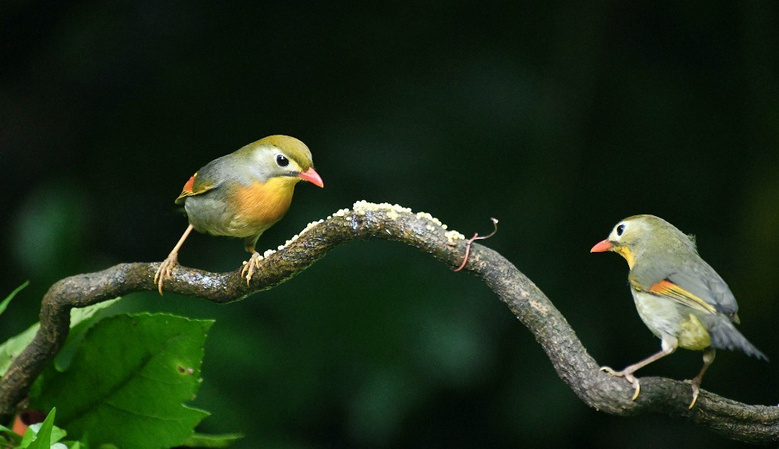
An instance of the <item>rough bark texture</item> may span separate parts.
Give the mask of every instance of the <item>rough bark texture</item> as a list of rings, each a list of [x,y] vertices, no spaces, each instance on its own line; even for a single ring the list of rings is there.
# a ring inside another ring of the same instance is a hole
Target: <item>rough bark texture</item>
[[[695,407],[689,411],[690,387],[688,383],[662,378],[641,378],[641,395],[632,402],[633,387],[623,379],[612,377],[600,371],[597,363],[587,352],[566,320],[539,288],[499,253],[474,243],[464,270],[481,278],[533,334],[545,351],[561,379],[589,406],[612,415],[632,416],[650,412],[661,413],[705,426],[727,437],[746,442],[767,444],[779,442],[779,407],[742,404],[702,390]],[[165,283],[165,291],[197,297],[220,303],[239,301],[252,293],[274,287],[303,271],[336,246],[355,240],[380,239],[400,242],[417,248],[453,269],[461,264],[467,243],[461,234],[447,230],[439,221],[425,213],[414,213],[403,207],[359,202],[350,210],[341,210],[324,220],[311,224],[297,237],[288,242],[282,250],[267,254],[249,286],[238,272],[214,273],[182,267],[175,268],[172,278]],[[142,290],[155,291],[153,276],[160,263],[126,263],[98,272],[73,276],[54,283],[43,299],[40,316],[41,326],[33,341],[13,362],[5,376],[0,381],[0,415],[10,415],[26,396],[32,383],[61,348],[68,334],[70,310]]]

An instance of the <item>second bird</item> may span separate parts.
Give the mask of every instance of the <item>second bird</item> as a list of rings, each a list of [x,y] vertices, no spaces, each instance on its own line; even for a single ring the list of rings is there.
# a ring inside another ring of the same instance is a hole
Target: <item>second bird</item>
[[[661,341],[661,351],[620,371],[606,367],[600,368],[612,375],[625,378],[635,387],[634,400],[639,396],[640,382],[633,374],[637,370],[672,353],[678,348],[703,351],[703,366],[698,375],[692,379],[692,399],[689,409],[695,405],[703,375],[714,359],[716,349],[740,350],[748,355],[767,360],[766,356],[754,346],[735,328],[734,323],[739,323],[737,302],[724,280],[699,256],[694,240],[663,219],[650,215],[637,215],[625,219],[616,225],[608,237],[594,246],[590,252],[613,251],[625,258],[630,268],[628,279],[636,307],[643,322]]]

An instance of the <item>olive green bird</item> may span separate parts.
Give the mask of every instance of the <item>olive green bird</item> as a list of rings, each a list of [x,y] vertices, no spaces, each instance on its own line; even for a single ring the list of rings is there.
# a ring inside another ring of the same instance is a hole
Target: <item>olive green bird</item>
[[[679,347],[691,350],[703,351],[703,366],[697,376],[692,379],[692,401],[688,407],[693,408],[697,400],[702,377],[715,358],[716,349],[740,350],[748,355],[768,361],[767,357],[747,340],[735,327],[733,323],[739,323],[737,301],[725,281],[699,256],[694,239],[659,217],[648,215],[635,215],[627,218],[618,223],[606,239],[596,244],[590,252],[613,251],[626,259],[630,269],[628,278],[631,291],[639,316],[652,333],[661,339],[661,351],[620,371],[605,366],[600,369],[616,377],[623,377],[635,387],[633,401],[639,396],[640,382],[632,373],[645,366],[672,353]]]
[[[189,178],[175,202],[184,206],[190,224],[166,259],[161,263],[154,277],[154,282],[162,295],[164,282],[172,277],[173,270],[178,264],[178,252],[192,230],[215,235],[244,238],[245,248],[252,256],[244,265],[241,273],[249,283],[262,258],[256,248],[257,241],[263,233],[282,218],[290,206],[296,184],[302,180],[323,188],[323,182],[319,174],[314,170],[311,152],[305,144],[294,137],[283,135],[271,135],[243,147],[234,152],[211,161]]]

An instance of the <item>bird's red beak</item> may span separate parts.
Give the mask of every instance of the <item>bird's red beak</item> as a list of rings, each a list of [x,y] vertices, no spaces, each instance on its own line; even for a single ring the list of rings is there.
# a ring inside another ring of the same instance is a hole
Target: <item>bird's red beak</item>
[[[311,183],[323,189],[323,182],[319,174],[315,171],[313,167],[311,167],[305,171],[300,173],[298,176],[302,179]]]
[[[612,249],[613,245],[611,243],[608,239],[604,239],[604,240],[598,243],[592,247],[590,251],[591,253],[608,251]]]

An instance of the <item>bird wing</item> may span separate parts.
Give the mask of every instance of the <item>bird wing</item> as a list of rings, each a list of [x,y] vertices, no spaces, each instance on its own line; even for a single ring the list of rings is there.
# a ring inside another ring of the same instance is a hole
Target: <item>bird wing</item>
[[[738,307],[735,297],[725,282],[716,272],[713,268],[701,260],[699,264],[689,267],[686,266],[668,276],[667,279],[674,284],[681,286],[693,295],[703,300],[718,312],[731,316],[734,321],[738,321],[736,314]]]
[[[188,197],[202,194],[211,190],[218,186],[218,183],[209,183],[203,180],[202,177],[198,177],[198,173],[195,173],[186,183],[183,188],[182,191],[175,201],[176,204],[181,204],[186,197]]]
[[[649,292],[654,294],[663,296],[671,299],[685,306],[705,312],[713,314],[717,313],[717,309],[713,306],[701,298],[668,279],[665,279],[654,284],[649,288]]]
[[[735,298],[725,282],[714,269],[698,256],[694,254],[683,257],[681,263],[667,264],[666,259],[644,259],[640,265],[637,262],[630,274],[630,283],[635,289],[665,296],[691,308],[709,313],[721,313],[730,317],[734,322],[738,322],[737,312],[738,306]]]

